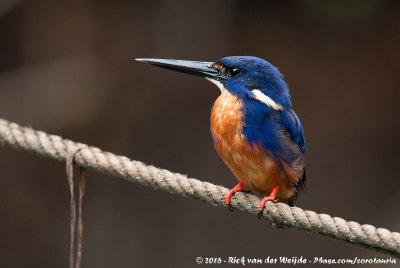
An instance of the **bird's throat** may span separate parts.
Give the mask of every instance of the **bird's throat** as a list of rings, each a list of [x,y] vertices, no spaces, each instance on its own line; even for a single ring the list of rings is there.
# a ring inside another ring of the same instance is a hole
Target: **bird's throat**
[[[221,82],[217,80],[210,78],[206,77],[205,79],[206,79],[214,84],[220,89],[222,95],[222,93],[224,93],[228,92],[229,94],[229,92]]]

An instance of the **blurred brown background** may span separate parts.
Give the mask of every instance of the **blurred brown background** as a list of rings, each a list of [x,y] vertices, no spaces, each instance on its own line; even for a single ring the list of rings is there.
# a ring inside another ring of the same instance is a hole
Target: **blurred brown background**
[[[375,0],[355,1],[186,1],[182,0],[156,1],[102,1],[0,0],[0,113],[2,118],[88,144],[150,164],[229,187],[235,186],[236,181],[214,151],[209,132],[209,111],[220,90],[205,80],[133,62],[135,57],[156,57],[211,61],[230,55],[254,55],[268,60],[279,68],[290,85],[294,106],[306,130],[308,178],[307,192],[300,195],[297,206],[400,232],[399,122],[400,78],[400,2]],[[87,193],[84,206],[84,246],[82,267],[198,267],[194,257],[216,257],[241,256],[262,258],[279,256],[387,258],[381,254],[295,230],[280,230],[254,218],[196,201],[189,200],[118,179],[89,172]],[[69,243],[69,192],[63,164],[0,146],[0,267],[67,267]]]

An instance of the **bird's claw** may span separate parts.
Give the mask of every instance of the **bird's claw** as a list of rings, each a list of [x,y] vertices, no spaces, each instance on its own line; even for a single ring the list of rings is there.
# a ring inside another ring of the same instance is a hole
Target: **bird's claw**
[[[237,192],[242,192],[251,193],[251,191],[243,188],[244,186],[245,185],[241,182],[232,189],[229,192],[226,196],[225,199],[225,204],[226,204],[229,211],[233,211],[233,209],[230,203],[231,197]]]
[[[262,220],[261,219],[261,217],[263,213],[263,210],[259,210],[257,214],[258,219]]]
[[[234,210],[232,206],[230,205],[232,204],[227,204],[227,209],[231,212],[235,211]]]
[[[279,199],[275,199],[270,196],[269,196],[267,197],[266,197],[261,201],[258,211],[257,215],[258,219],[261,219],[266,202],[271,201],[275,203],[276,203],[280,200]]]

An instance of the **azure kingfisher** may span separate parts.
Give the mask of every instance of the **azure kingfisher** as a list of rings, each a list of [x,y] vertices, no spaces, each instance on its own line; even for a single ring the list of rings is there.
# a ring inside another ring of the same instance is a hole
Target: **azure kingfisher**
[[[219,155],[235,176],[239,182],[226,196],[225,202],[229,209],[231,197],[238,191],[247,191],[244,186],[249,189],[264,196],[259,206],[259,218],[267,201],[277,202],[278,200],[291,206],[295,204],[299,190],[304,189],[306,176],[305,167],[305,139],[302,125],[298,117],[292,108],[288,86],[279,70],[267,61],[256,57],[246,56],[231,56],[222,58],[214,62],[206,62],[166,59],[140,58],[135,60],[167,69],[203,77],[216,85],[220,89],[221,94],[214,103],[211,114],[211,133],[215,148]]]

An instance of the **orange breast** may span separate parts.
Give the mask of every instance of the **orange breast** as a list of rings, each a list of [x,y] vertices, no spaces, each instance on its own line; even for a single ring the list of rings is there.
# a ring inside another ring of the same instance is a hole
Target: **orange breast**
[[[258,193],[265,195],[269,195],[273,188],[279,184],[280,188],[277,198],[284,202],[289,199],[295,194],[295,190],[287,175],[282,169],[268,154],[267,150],[256,144],[250,145],[247,140],[243,132],[244,120],[244,116],[242,111],[243,105],[242,101],[232,94],[227,91],[223,91],[214,104],[211,116],[211,129],[214,140],[214,146],[220,156],[239,181],[243,182],[247,187]]]

